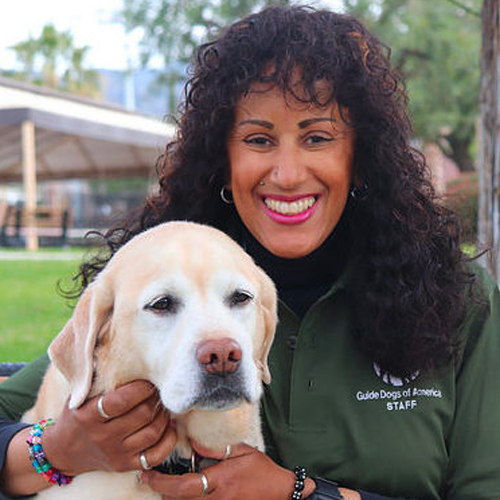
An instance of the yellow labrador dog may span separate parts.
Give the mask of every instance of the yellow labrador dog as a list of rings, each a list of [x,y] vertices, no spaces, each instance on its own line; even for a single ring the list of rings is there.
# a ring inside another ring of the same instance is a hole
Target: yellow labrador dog
[[[48,417],[57,418],[69,396],[69,407],[76,408],[89,397],[106,392],[135,379],[147,379],[157,387],[163,404],[177,420],[178,444],[176,450],[183,458],[190,455],[188,439],[192,438],[209,449],[225,449],[226,445],[241,442],[263,449],[258,402],[262,392],[262,382],[270,382],[267,360],[276,324],[276,292],[271,280],[236,243],[223,233],[210,227],[186,222],[170,222],[158,226],[135,237],[118,251],[81,297],[71,318],[49,348],[52,363],[44,379],[36,404],[25,416],[24,421],[32,422]],[[77,476],[71,485],[50,488],[36,495],[39,500],[160,500],[161,496],[137,481],[137,473],[90,472]]]

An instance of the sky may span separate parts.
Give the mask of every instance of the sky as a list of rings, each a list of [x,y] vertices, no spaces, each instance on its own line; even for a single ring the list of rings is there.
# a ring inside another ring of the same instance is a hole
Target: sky
[[[75,46],[89,45],[90,47],[86,60],[88,66],[95,69],[117,69],[121,70],[138,66],[138,53],[137,48],[140,32],[127,35],[119,22],[114,18],[115,14],[121,7],[123,0],[85,0],[81,1],[67,0],[0,0],[0,69],[16,69],[15,53],[7,48],[31,36],[38,37],[43,26],[52,22],[59,31],[70,30],[73,35]],[[324,4],[338,7],[341,0],[322,0]]]
[[[134,56],[132,48],[135,44],[132,37],[127,37],[122,26],[113,19],[115,12],[122,6],[122,0],[86,0],[77,2],[73,0],[0,0],[0,68],[5,69],[15,68],[15,60],[14,53],[8,47],[31,36],[38,37],[43,26],[52,22],[59,31],[70,30],[73,35],[75,46],[89,45],[91,49],[87,55],[87,64],[95,68],[127,69],[127,59]]]

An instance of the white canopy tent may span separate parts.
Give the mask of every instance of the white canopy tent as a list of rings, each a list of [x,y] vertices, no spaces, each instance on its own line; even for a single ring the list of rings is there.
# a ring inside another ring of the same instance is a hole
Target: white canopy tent
[[[174,128],[160,121],[113,106],[107,105],[7,79],[0,78],[0,183],[20,181],[24,184],[25,206],[28,211],[36,207],[36,180],[79,178],[107,178],[137,175],[150,175],[154,169],[156,160],[163,150],[166,143],[174,134]],[[37,249],[36,230],[29,231],[26,240],[28,249]]]

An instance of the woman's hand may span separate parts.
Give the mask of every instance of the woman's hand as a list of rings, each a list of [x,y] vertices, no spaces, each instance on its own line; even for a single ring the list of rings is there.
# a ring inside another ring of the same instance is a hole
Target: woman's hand
[[[263,453],[245,444],[241,444],[233,447],[229,458],[225,458],[223,453],[217,453],[202,447],[193,441],[192,446],[200,456],[222,460],[215,465],[208,467],[202,471],[208,482],[208,490],[205,494],[212,500],[253,500],[257,499],[276,500],[290,500],[294,488],[295,476],[293,472],[278,465]],[[190,473],[182,475],[167,475],[154,471],[146,471],[141,476],[142,480],[154,490],[162,495],[163,500],[180,500],[199,499],[203,494],[203,483],[200,473]],[[345,500],[361,500],[360,494],[356,491],[344,488],[338,488]],[[315,483],[311,478],[307,478],[303,492],[304,499],[310,496],[315,488]]]
[[[155,387],[148,382],[142,380],[132,382],[104,395],[102,402],[103,408],[110,418],[106,420],[97,409],[98,396],[90,399],[77,409],[71,410],[66,406],[55,425],[46,430],[43,440],[44,451],[53,466],[68,475],[75,475],[94,470],[104,470],[123,471],[141,469],[140,455],[144,454],[148,464],[152,466],[159,465],[172,451],[176,442],[175,429],[169,425],[169,414],[161,405]]]
[[[155,387],[147,381],[134,381],[104,395],[103,400],[103,409],[112,418],[106,419],[99,414],[97,407],[98,396],[84,403],[80,408],[72,410],[66,407],[53,426],[48,427],[43,434],[42,443],[47,458],[52,465],[67,475],[76,475],[93,470],[110,470],[121,471],[141,469],[139,456],[143,453],[149,465],[153,466],[158,465],[172,452],[176,442],[175,428],[169,424],[169,414],[162,408]],[[5,465],[1,473],[1,483],[2,491],[13,496],[27,495],[40,491],[49,485],[35,470],[29,461],[26,442],[28,430],[26,429],[15,435],[8,447]]]
[[[294,489],[295,477],[293,472],[279,466],[263,453],[245,444],[241,444],[233,447],[229,458],[223,459],[224,453],[218,453],[202,448],[194,442],[193,447],[201,456],[222,460],[215,465],[208,467],[202,471],[208,481],[208,490],[206,494],[212,500],[253,500],[257,499],[276,500],[289,500]],[[203,491],[203,482],[199,473],[190,473],[182,475],[165,475],[155,471],[148,471],[142,474],[143,482],[147,484],[155,491],[163,495],[163,499],[199,499]],[[314,490],[314,482],[308,478],[304,492],[304,498]]]

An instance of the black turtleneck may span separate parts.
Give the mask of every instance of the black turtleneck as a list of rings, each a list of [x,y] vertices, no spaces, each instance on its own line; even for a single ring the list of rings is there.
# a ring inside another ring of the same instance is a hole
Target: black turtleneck
[[[282,258],[271,253],[256,240],[245,227],[241,244],[260,267],[271,277],[277,288],[279,298],[298,315],[301,319],[313,303],[328,291],[342,272],[348,260],[349,246],[348,228],[344,217],[321,246],[306,256],[299,258]]]

